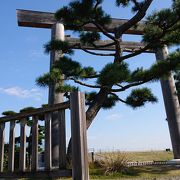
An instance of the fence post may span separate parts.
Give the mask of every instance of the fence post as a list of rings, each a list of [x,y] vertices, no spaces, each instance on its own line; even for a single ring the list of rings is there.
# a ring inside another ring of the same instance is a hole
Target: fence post
[[[38,167],[38,117],[36,116],[34,117],[33,118],[32,133],[32,169],[33,171],[37,171]]]
[[[52,160],[51,145],[51,116],[52,118],[51,113],[46,113],[45,116],[45,170],[51,170],[52,166]]]
[[[0,172],[3,172],[3,168],[4,156],[4,135],[5,123],[0,123]]]
[[[27,121],[26,119],[22,119],[21,121],[20,119],[20,147],[19,162],[19,171],[24,172],[26,168],[26,125]]]
[[[66,137],[65,122],[65,110],[59,110],[58,112],[59,128],[59,169],[66,169]]]
[[[26,124],[27,120],[25,119],[21,119],[20,122],[20,130],[21,128],[20,133],[20,146],[19,161],[19,171],[20,171],[24,172],[26,168]]]
[[[72,168],[73,180],[88,180],[89,178],[88,161],[87,144],[86,125],[85,105],[85,97],[83,93],[79,92],[73,92],[75,93],[71,93],[70,98],[71,118],[71,124],[72,144]]]
[[[15,135],[14,131],[15,127],[15,120],[11,121],[10,120],[10,124],[9,139],[9,143],[8,158],[8,170],[9,172],[13,172],[14,170],[14,157],[15,141]]]

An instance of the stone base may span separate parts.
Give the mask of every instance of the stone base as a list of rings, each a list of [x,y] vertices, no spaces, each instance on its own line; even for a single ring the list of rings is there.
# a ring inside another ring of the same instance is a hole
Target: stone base
[[[171,159],[173,160],[169,160],[168,163],[168,164],[173,165],[180,165],[180,159]]]

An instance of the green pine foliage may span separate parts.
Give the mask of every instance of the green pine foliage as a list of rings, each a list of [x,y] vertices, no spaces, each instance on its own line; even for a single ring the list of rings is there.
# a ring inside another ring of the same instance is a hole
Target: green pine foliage
[[[60,85],[56,88],[56,92],[62,92],[60,93],[71,92],[78,91],[78,87],[73,86],[68,84],[63,84],[65,85]]]
[[[88,93],[87,91],[85,95],[86,103],[85,101],[86,105],[91,105],[97,94],[97,92],[93,91]]]
[[[109,109],[110,109],[115,106],[118,101],[119,101],[117,97],[112,95],[108,95],[103,104],[102,103],[102,107],[104,110]]]
[[[116,27],[113,31],[108,29],[108,26],[111,21],[110,16],[103,9],[103,0],[73,0],[68,5],[58,10],[55,14],[55,18],[59,21],[63,20],[66,29],[70,29],[74,31],[79,35],[80,41],[76,46],[81,47],[84,45],[89,45],[97,47],[95,42],[105,37],[113,42],[116,48],[114,54],[109,54],[112,58],[113,62],[104,65],[104,67],[98,73],[93,66],[83,67],[78,61],[73,59],[68,56],[60,57],[58,61],[55,63],[50,72],[45,74],[37,79],[37,84],[41,86],[48,86],[51,84],[56,84],[56,90],[59,92],[63,92],[68,96],[68,92],[76,91],[77,90],[84,86],[89,89],[86,95],[86,105],[91,107],[98,103],[100,97],[104,98],[100,104],[101,108],[109,109],[116,105],[118,101],[124,103],[134,108],[144,106],[148,101],[153,103],[157,101],[157,99],[153,94],[150,89],[144,88],[139,89],[138,86],[146,83],[160,80],[162,78],[166,79],[170,73],[179,65],[180,52],[176,50],[170,55],[166,61],[159,61],[153,64],[147,69],[140,67],[132,71],[126,61],[129,57],[133,57],[144,52],[143,49],[139,49],[139,53],[136,51],[127,56],[121,53],[123,49],[118,44],[123,32],[132,27],[137,27],[138,22],[145,17],[146,20],[144,33],[141,40],[146,43],[148,49],[155,50],[164,46],[165,43],[167,46],[179,45],[180,41],[180,0],[172,0],[172,7],[153,12],[153,13],[146,18],[147,4],[151,1],[141,0],[114,0],[115,4],[120,8],[124,8],[130,6],[135,14],[133,19],[131,19],[131,27],[128,22],[121,27]],[[57,40],[48,43],[45,47],[47,53],[53,50],[56,50],[69,55],[73,54],[72,46],[70,46],[68,42],[57,41]],[[84,25],[91,23],[99,30],[91,32],[84,31]],[[119,98],[120,92],[126,91],[130,88],[131,92],[125,100]],[[93,51],[93,55],[107,56],[106,54],[98,53]],[[176,86],[179,87],[178,78],[176,81]],[[85,49],[87,54],[89,50]]]
[[[163,44],[169,45],[176,45],[180,43],[179,28],[180,30],[180,1],[178,0],[174,0],[173,3],[172,8],[163,9],[163,10],[156,12],[155,12],[147,18],[145,29],[145,33],[143,37],[143,41],[147,43],[153,42],[152,41],[152,36],[154,45],[152,47],[154,46],[154,48]]]
[[[45,50],[45,53],[49,53],[50,51],[57,50],[61,51],[61,53],[70,54],[68,55],[73,55],[74,52],[71,48],[68,42],[67,41],[53,40],[51,41],[44,46]]]
[[[129,68],[128,70],[128,65],[127,63],[123,63],[119,64],[110,63],[108,64],[104,67],[100,73],[100,75],[98,79],[97,78],[97,83],[103,86],[112,86],[118,83],[120,83],[124,82],[128,79],[130,72]]]
[[[101,38],[99,33],[97,32],[82,32],[80,35],[80,40],[82,43],[83,44],[87,44],[91,45],[92,44],[96,41],[100,40]]]
[[[108,95],[105,100],[103,104],[102,103],[102,108],[106,110],[107,109],[109,109],[115,106],[118,101],[119,101],[117,96],[112,95]],[[97,92],[93,91],[89,93],[86,92],[85,96],[86,98],[86,105],[90,105],[88,106],[92,105],[94,99],[96,98]]]
[[[120,6],[125,7],[129,6],[129,5],[133,3],[131,2],[135,3],[132,5],[132,12],[136,12],[142,8],[144,4],[144,1],[140,2],[136,0],[116,0],[116,6]]]
[[[167,78],[171,70],[175,69],[179,63],[180,52],[178,51],[176,52],[171,54],[167,60],[165,61],[159,61],[153,64],[149,69],[145,70],[142,68],[138,68],[133,72],[132,73],[130,77],[129,82],[134,82],[145,81],[147,82],[156,81],[160,79],[160,77],[163,78]]]
[[[58,62],[56,62],[54,67],[60,70],[60,73],[61,71],[63,75],[64,74],[69,77],[70,76],[78,76],[80,73],[82,69],[81,64],[79,62],[75,61],[74,61],[70,58],[65,56],[61,58],[60,59]]]
[[[69,6],[66,6],[62,8],[55,13],[55,18],[58,20],[63,19],[64,21],[65,28],[69,28],[74,30],[76,31],[80,31],[81,28],[83,28],[83,24],[87,22],[91,22],[95,20],[96,18],[96,22],[100,24],[101,25],[109,24],[111,22],[110,20],[110,16],[106,14],[103,10],[101,6],[99,6],[96,8],[94,8],[94,7],[97,2],[96,0],[86,0],[78,1],[80,0],[76,0],[71,2],[70,2]],[[98,2],[101,3],[101,1]],[[83,17],[82,15],[83,13]]]
[[[42,76],[36,79],[37,86],[38,85],[44,87],[48,86],[51,84],[57,84],[56,89],[57,92],[71,92],[77,90],[78,90],[78,88],[77,86],[73,86],[67,83],[66,82],[67,80],[68,82],[69,78],[81,79],[85,79],[96,75],[97,74],[94,69],[93,67],[82,67],[82,66],[79,62],[75,61],[70,58],[66,56],[65,56],[63,57],[62,57],[55,63],[50,72],[51,73],[46,73]],[[65,80],[65,82],[66,83],[62,83],[62,80]]]
[[[7,116],[15,115],[16,113],[16,112],[9,110],[10,111],[6,111],[2,112],[2,115]]]
[[[141,106],[145,105],[146,102],[150,102],[153,103],[157,102],[157,98],[153,95],[150,89],[146,88],[140,88],[132,90],[131,94],[126,98],[126,103],[133,108],[141,107]]]

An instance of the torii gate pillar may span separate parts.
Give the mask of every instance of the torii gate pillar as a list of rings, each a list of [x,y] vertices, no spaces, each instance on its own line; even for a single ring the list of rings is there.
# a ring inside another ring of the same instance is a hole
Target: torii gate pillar
[[[161,84],[164,101],[166,112],[167,118],[170,134],[172,145],[174,156],[175,159],[180,159],[180,107],[178,97],[176,92],[176,88],[174,80],[172,73],[171,73],[167,80],[165,80],[161,79]],[[164,48],[159,48],[156,52],[156,57],[157,61],[162,60],[166,60],[168,56],[168,50],[167,46],[162,47]]]
[[[59,162],[59,156],[65,160],[66,152],[66,148],[65,129],[65,113],[64,111],[60,111],[60,112],[53,113],[52,118],[52,164],[53,166],[57,166],[60,165],[60,168],[65,168],[62,166],[65,166],[65,162],[64,161],[61,165],[57,163]],[[51,35],[51,39],[54,40],[59,40],[64,41],[65,39],[64,27],[62,23],[57,22],[52,26]],[[51,105],[64,102],[64,100],[63,93],[57,93],[55,89],[56,89],[56,85],[50,85],[49,90],[49,98],[48,102],[50,106]],[[52,51],[50,55],[50,69],[56,61],[58,61],[61,56],[63,56],[62,52],[56,51]]]

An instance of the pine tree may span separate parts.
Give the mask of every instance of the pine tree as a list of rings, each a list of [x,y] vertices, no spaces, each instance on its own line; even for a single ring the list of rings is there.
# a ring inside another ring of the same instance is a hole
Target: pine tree
[[[132,7],[133,17],[127,22],[111,31],[107,28],[111,21],[110,16],[102,9],[103,0],[74,0],[67,5],[55,12],[55,18],[58,20],[63,20],[66,29],[71,29],[79,34],[80,41],[81,42],[75,45],[77,46],[87,53],[94,55],[105,57],[112,57],[113,62],[105,65],[100,72],[96,72],[95,67],[84,67],[77,61],[72,59],[70,55],[73,55],[73,47],[67,42],[54,40],[46,44],[45,48],[47,53],[53,50],[60,51],[66,55],[64,57],[60,57],[58,62],[53,66],[50,72],[45,74],[37,79],[37,84],[44,87],[54,83],[58,84],[56,91],[65,92],[66,97],[68,98],[68,92],[75,91],[83,86],[89,88],[89,92],[86,92],[86,104],[88,108],[86,112],[87,122],[87,129],[90,126],[100,109],[108,109],[113,107],[119,102],[123,103],[133,108],[144,106],[148,102],[154,103],[158,101],[149,88],[137,87],[149,82],[157,81],[161,78],[166,78],[171,70],[172,72],[179,63],[180,52],[177,50],[170,54],[167,61],[159,61],[154,64],[148,69],[140,67],[133,71],[131,71],[126,60],[139,55],[149,49],[154,50],[161,47],[165,44],[168,46],[178,45],[180,41],[180,0],[172,0],[172,7],[157,11],[148,16],[147,15],[147,10],[154,0],[116,0],[114,4],[120,8],[124,8],[131,5]],[[145,47],[129,54],[124,55],[123,50],[121,46],[122,36],[129,28],[134,27],[144,18],[146,19],[144,33],[142,37]],[[90,51],[82,47],[86,44],[99,48],[115,45],[115,51],[112,53],[98,53],[95,51]],[[87,23],[92,23],[100,32],[86,32],[83,28]],[[113,42],[99,47],[95,42],[102,39],[102,35]],[[121,98],[120,93],[129,89],[132,91],[125,100]]]

